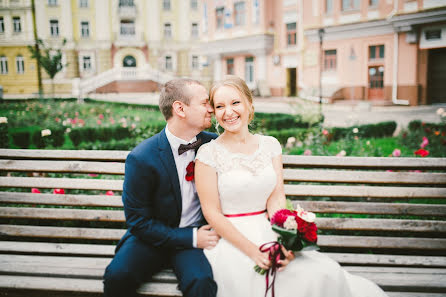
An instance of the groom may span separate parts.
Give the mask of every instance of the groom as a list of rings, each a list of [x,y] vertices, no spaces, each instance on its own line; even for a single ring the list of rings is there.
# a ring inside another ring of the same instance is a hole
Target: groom
[[[217,286],[213,279],[212,271],[202,249],[210,249],[215,246],[219,238],[209,225],[205,225],[193,179],[193,161],[199,145],[217,137],[215,134],[201,131],[211,126],[211,118],[213,110],[210,105],[207,91],[199,82],[188,79],[175,79],[166,83],[161,91],[159,105],[167,123],[165,129],[151,138],[147,139],[133,149],[126,159],[124,184],[122,197],[128,230],[117,245],[115,257],[106,269],[104,276],[104,296],[109,297],[121,297],[136,296],[136,290],[143,281],[150,280],[151,276],[167,266],[173,267],[179,283],[179,288],[185,297],[212,297],[216,295]]]

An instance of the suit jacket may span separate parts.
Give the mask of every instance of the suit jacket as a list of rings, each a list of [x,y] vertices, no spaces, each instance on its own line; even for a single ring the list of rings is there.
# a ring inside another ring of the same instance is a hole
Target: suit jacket
[[[182,209],[182,200],[177,171],[171,148],[163,128],[161,132],[144,141],[134,148],[127,157],[125,164],[125,176],[122,196],[126,220],[128,229],[117,248],[130,236],[134,236],[146,243],[156,247],[175,248],[193,248],[192,227],[179,228]],[[196,136],[204,143],[216,138],[216,133],[202,132]]]

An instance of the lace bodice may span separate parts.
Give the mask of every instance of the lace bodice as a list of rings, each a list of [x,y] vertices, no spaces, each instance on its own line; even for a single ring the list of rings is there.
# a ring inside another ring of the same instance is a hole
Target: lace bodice
[[[221,144],[214,140],[201,146],[196,156],[197,159],[216,170],[218,179],[218,190],[221,206],[224,214],[234,214],[252,212],[262,210],[266,208],[266,202],[274,188],[276,184],[276,174],[272,165],[272,158],[282,153],[281,145],[274,137],[260,135],[256,135],[259,139],[259,144],[258,148],[254,153],[249,155],[231,152]]]

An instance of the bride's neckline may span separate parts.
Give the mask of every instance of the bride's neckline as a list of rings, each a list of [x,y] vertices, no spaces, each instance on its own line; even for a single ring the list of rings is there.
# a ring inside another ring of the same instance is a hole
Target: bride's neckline
[[[251,157],[257,155],[257,154],[260,150],[262,143],[263,138],[258,134],[254,134],[254,136],[258,139],[258,143],[257,147],[255,151],[249,154],[244,153],[240,152],[236,152],[232,151],[229,149],[223,144],[219,142],[217,141],[219,140],[213,140],[213,142],[217,145],[222,148],[229,153],[234,155],[238,155],[246,157]]]

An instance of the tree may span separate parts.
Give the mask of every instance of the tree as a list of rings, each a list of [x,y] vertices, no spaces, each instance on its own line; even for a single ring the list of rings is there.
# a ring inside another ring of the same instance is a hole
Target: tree
[[[32,46],[28,46],[29,51],[31,52],[32,58],[36,59],[38,64],[42,66],[50,78],[52,87],[52,93],[53,99],[55,94],[54,78],[63,68],[67,66],[67,64],[63,65],[62,62],[62,52],[61,48],[55,49],[44,44],[44,42],[40,39],[38,39],[37,42],[40,46],[40,50],[36,50],[36,48]],[[66,43],[66,39],[64,39],[62,45],[63,47]]]

